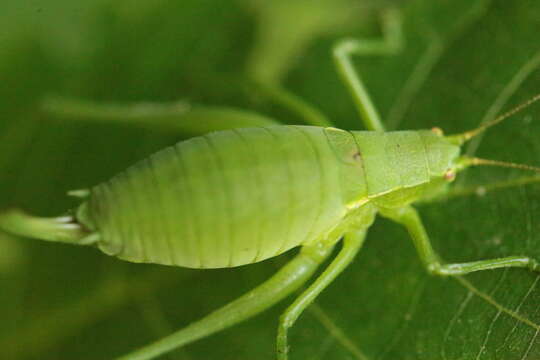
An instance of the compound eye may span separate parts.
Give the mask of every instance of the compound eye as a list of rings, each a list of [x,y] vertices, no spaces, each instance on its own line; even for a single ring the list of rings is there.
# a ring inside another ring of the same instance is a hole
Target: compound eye
[[[444,134],[443,130],[440,128],[438,127],[434,127],[430,130],[438,136],[443,136]]]
[[[449,169],[444,173],[443,178],[446,180],[450,182],[454,180],[456,176],[456,174],[455,170],[451,169]]]

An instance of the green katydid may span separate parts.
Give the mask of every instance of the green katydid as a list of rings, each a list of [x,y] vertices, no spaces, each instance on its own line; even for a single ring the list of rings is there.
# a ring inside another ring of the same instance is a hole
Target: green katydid
[[[528,257],[518,256],[456,264],[444,264],[432,248],[420,218],[412,204],[416,201],[444,194],[457,173],[473,165],[498,165],[540,172],[535,167],[460,156],[460,145],[539,99],[540,95],[481,127],[456,135],[446,136],[437,128],[428,130],[385,132],[376,110],[351,64],[350,56],[355,53],[392,53],[399,47],[399,25],[394,17],[388,24],[386,41],[360,42],[347,39],[336,46],[333,54],[340,74],[349,88],[368,131],[346,131],[332,128],[292,126],[273,126],[222,131],[191,139],[159,152],[107,181],[88,190],[72,193],[85,199],[73,215],[50,219],[34,217],[15,210],[0,215],[0,227],[11,233],[54,241],[96,246],[104,252],[129,261],[147,262],[196,268],[214,268],[246,265],[279,255],[294,247],[301,247],[299,254],[263,284],[206,317],[154,343],[119,359],[149,359],[233,325],[264,310],[301,287],[330,254],[337,242],[344,239],[341,250],[319,277],[297,298],[281,317],[277,339],[277,357],[287,359],[287,332],[303,311],[353,259],[363,244],[368,229],[378,214],[404,225],[410,233],[422,261],[430,273],[446,276],[504,267],[520,267],[540,271],[538,262]]]

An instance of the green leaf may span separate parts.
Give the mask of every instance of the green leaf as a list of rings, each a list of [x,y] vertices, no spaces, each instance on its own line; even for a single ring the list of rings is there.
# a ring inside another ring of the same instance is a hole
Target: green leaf
[[[44,216],[58,215],[78,203],[64,193],[101,182],[143,157],[182,138],[178,134],[118,124],[63,121],[40,111],[39,102],[49,93],[113,104],[146,102],[163,103],[184,99],[209,106],[241,108],[288,123],[299,121],[292,114],[245,88],[246,64],[254,46],[257,17],[249,10],[254,3],[210,0],[156,1],[149,5],[115,1],[83,1],[78,8],[66,0],[27,2],[5,0],[0,3],[0,22],[6,26],[0,44],[0,209],[15,205]],[[535,360],[540,358],[540,275],[520,269],[487,271],[456,279],[431,277],[423,269],[405,230],[392,222],[377,219],[357,260],[325,291],[291,331],[291,359],[456,360]],[[0,241],[0,319],[0,359],[105,359],[120,355],[196,320],[265,280],[293,254],[245,267],[219,270],[193,270],[123,262],[86,248],[1,236]],[[487,116],[508,109],[540,92],[538,24],[540,5],[537,1],[471,0],[412,0],[399,2],[403,12],[407,42],[403,52],[393,57],[355,58],[355,63],[383,116],[393,128],[408,129],[439,127],[451,134],[474,128]],[[531,175],[515,169],[474,168],[457,177],[455,197],[418,207],[436,249],[446,261],[468,261],[507,255],[527,255],[540,260],[540,184],[521,184],[516,180]],[[283,86],[320,108],[343,129],[362,128],[351,100],[333,68],[329,49],[340,36],[378,36],[377,7],[331,32],[327,27],[309,36],[302,34],[304,51],[286,64],[274,65],[274,79],[289,70]],[[273,359],[277,319],[291,299],[242,324],[167,355],[164,359]],[[491,130],[470,150],[485,158],[540,165],[540,105],[534,105]]]

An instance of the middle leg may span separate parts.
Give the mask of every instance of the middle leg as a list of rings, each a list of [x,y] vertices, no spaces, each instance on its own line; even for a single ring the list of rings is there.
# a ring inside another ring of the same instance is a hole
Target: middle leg
[[[291,328],[302,313],[315,299],[351,262],[360,249],[365,240],[366,230],[346,234],[343,241],[343,247],[337,256],[318,278],[287,308],[280,318],[277,339],[277,356],[278,360],[286,360],[288,352],[287,333],[289,328]]]

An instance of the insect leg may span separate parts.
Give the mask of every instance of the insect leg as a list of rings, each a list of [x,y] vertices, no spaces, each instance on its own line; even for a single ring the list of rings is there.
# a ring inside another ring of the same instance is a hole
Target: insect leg
[[[383,39],[344,39],[338,42],[333,48],[332,54],[338,72],[343,82],[344,82],[352,96],[358,111],[365,125],[368,130],[383,131],[386,129],[381,121],[380,116],[371,99],[360,77],[354,68],[351,58],[352,54],[359,55],[387,55],[394,54],[400,50],[403,42],[402,25],[401,17],[399,11],[395,9],[391,9],[386,11],[383,15],[382,22]]]
[[[176,131],[183,134],[200,135],[213,131],[244,127],[279,125],[277,121],[252,111],[230,107],[205,106],[195,105],[182,101],[163,103],[142,102],[138,103],[102,103],[85,100],[59,97],[50,97],[43,100],[41,105],[43,111],[59,119],[78,120],[106,123],[117,123],[144,127],[166,131]]]
[[[277,356],[278,360],[286,360],[288,351],[287,336],[287,331],[296,321],[301,314],[328,285],[338,276],[353,259],[363,244],[367,232],[365,231],[352,232],[345,235],[343,242],[343,247],[339,253],[329,266],[324,271],[286,310],[280,318],[277,339]],[[304,248],[305,252],[313,249]]]
[[[273,276],[262,284],[233,301],[203,318],[170,335],[130,353],[120,357],[116,360],[143,360],[155,358],[163,354],[229,327],[253,316],[265,310],[296,290],[306,282],[315,271],[320,263],[331,253],[332,247],[328,246],[311,252],[302,251]]]
[[[257,82],[257,88],[270,98],[276,103],[286,108],[301,117],[303,121],[307,124],[315,126],[322,126],[324,127],[333,126],[333,124],[320,110],[282,86],[278,84],[264,84]]]
[[[540,271],[540,264],[534,259],[523,256],[512,256],[500,258],[462,263],[443,264],[431,245],[430,241],[420,218],[417,212],[413,207],[408,206],[401,209],[381,210],[381,215],[389,218],[405,226],[411,237],[422,261],[430,273],[442,276],[451,276],[462,275],[477,271],[511,267],[527,268],[534,271]]]

